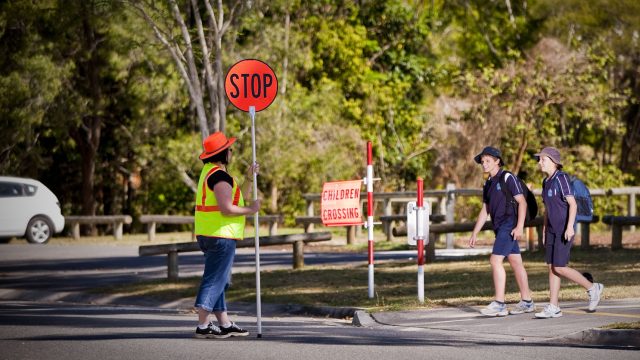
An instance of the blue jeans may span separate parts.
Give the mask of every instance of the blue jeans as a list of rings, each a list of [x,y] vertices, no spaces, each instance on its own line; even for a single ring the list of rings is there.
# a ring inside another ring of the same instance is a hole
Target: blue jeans
[[[227,311],[225,299],[225,292],[229,286],[231,275],[231,270],[234,259],[236,247],[236,240],[201,236],[197,236],[198,243],[205,256],[205,266],[200,286],[195,303],[195,307],[204,309],[210,312]]]

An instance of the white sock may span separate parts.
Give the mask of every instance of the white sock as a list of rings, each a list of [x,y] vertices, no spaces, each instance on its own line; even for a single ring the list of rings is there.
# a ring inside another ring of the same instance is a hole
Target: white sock
[[[221,324],[220,325],[221,327],[226,328],[230,327],[232,324],[231,322],[227,322],[229,323]]]
[[[199,328],[202,330],[206,329],[209,325],[208,321],[207,323],[201,324],[198,325],[198,329]]]

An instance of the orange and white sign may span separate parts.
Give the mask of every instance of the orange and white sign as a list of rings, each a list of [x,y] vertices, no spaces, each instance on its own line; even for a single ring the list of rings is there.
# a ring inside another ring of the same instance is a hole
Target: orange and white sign
[[[362,180],[328,182],[323,184],[323,188],[321,196],[321,217],[324,226],[338,226],[359,225],[363,224],[360,206],[360,195]]]

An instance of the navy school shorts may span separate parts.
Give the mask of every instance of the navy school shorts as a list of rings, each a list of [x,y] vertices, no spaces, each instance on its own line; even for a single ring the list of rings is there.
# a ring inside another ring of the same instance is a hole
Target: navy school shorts
[[[507,257],[512,254],[520,254],[520,250],[518,242],[511,237],[511,231],[514,229],[510,226],[502,227],[496,231],[496,238],[493,247],[492,254]]]
[[[564,234],[557,234],[546,231],[545,234],[545,260],[547,264],[559,267],[564,267],[568,265],[570,256],[570,252],[575,236],[570,239],[570,241],[564,241]]]

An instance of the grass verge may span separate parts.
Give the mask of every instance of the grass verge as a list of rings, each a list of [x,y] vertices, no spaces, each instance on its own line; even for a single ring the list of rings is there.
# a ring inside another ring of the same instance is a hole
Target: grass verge
[[[631,330],[640,330],[640,321],[636,322],[619,322],[611,324],[601,327],[603,329],[610,329]]]
[[[308,267],[298,270],[285,270],[263,271],[261,275],[262,301],[266,303],[295,304],[318,306],[333,306],[365,308],[374,311],[397,310],[441,306],[478,305],[491,301],[494,295],[490,266],[487,255],[459,260],[438,261],[425,265],[425,305],[417,301],[416,279],[417,269],[416,263],[402,262],[388,262],[375,265],[375,299],[367,298],[368,271],[366,264],[356,266]],[[628,249],[615,251],[605,248],[599,248],[588,251],[573,249],[571,266],[580,271],[590,271],[597,281],[606,285],[604,295],[606,299],[640,298],[640,249]],[[101,293],[114,293],[130,296],[147,296],[166,301],[195,297],[199,284],[200,278],[184,278],[174,283],[162,280],[97,289]],[[548,301],[548,271],[541,251],[523,255],[534,300],[540,302]],[[227,294],[227,301],[255,302],[255,273],[242,273],[233,275],[233,282]],[[587,300],[584,288],[563,279],[560,301]],[[507,271],[507,302],[517,302],[520,298],[510,265],[504,264]]]

